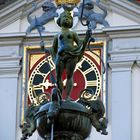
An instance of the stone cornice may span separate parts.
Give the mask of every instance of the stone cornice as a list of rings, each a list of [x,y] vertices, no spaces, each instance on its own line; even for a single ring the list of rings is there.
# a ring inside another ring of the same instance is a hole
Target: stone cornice
[[[15,56],[11,56],[7,57],[0,57],[0,77],[18,77],[18,75],[21,69],[20,63],[21,59],[21,57],[17,56],[19,57]]]
[[[140,25],[132,25],[128,26],[117,26],[105,28],[102,29],[107,32],[121,31],[125,31],[129,30],[129,31],[133,30],[137,31],[135,30],[140,30]]]
[[[123,0],[118,0],[120,1],[116,0],[110,0],[110,2],[115,3],[115,4],[123,7],[124,8],[130,10],[128,11],[132,11],[138,14],[140,14],[140,10],[139,12],[140,8],[138,5],[137,5],[133,3],[126,0],[125,1]]]
[[[3,28],[8,25],[14,22],[18,19],[19,19],[19,18],[22,14],[22,10],[24,6],[26,3],[26,1],[24,0],[20,0],[16,2],[15,2],[12,4],[1,10],[0,11],[0,29]]]
[[[108,61],[108,63],[113,63],[113,64],[117,63],[126,62],[131,62],[140,61],[140,47],[138,46],[130,45],[130,47],[126,46],[123,46],[126,44],[122,45],[122,47],[115,47],[112,49],[108,51],[109,56]]]
[[[0,46],[10,45],[11,46],[18,45],[18,46],[23,42],[24,36],[14,36],[14,34],[9,34],[11,35],[6,34],[3,36],[0,35]]]
[[[1,29],[14,22],[22,17],[23,18],[25,16],[27,16],[27,14],[31,8],[32,6],[32,2],[35,0],[28,0],[30,1],[24,0],[19,0],[17,1],[12,4],[11,4],[5,8],[1,10],[0,11],[0,29]],[[36,0],[36,2],[38,5],[37,9],[38,8],[42,5],[40,4],[44,2],[40,0]]]
[[[121,27],[119,26],[106,28],[98,29],[94,30],[94,34],[97,35],[103,35],[101,36],[108,35],[112,37],[112,38],[121,37],[140,37],[140,25],[135,25],[133,26],[121,26]],[[19,38],[17,39],[22,38],[22,39],[29,38],[38,38],[39,36],[39,34],[37,33],[32,33],[26,36],[25,32],[21,32],[17,33],[0,33],[0,40],[4,40],[10,38],[14,39]],[[47,33],[42,33],[42,36],[47,37],[52,37],[56,34],[58,33],[56,32],[45,32]],[[78,34],[83,35],[85,34],[85,30],[81,31],[83,30],[75,30]]]
[[[112,71],[112,72],[116,72],[121,71],[121,72],[126,71],[131,71],[132,69],[132,67],[134,63],[134,61],[127,60],[129,61],[110,61],[108,62],[110,67],[111,67]]]
[[[26,4],[26,1],[24,0],[19,0],[13,3],[1,10],[0,11],[0,17],[3,17],[8,14],[14,11],[16,10],[14,9],[17,9],[21,7]]]
[[[106,6],[107,4],[107,8],[109,5],[109,8],[107,9],[114,11],[114,12],[129,18],[139,23],[140,23],[140,8],[139,6],[127,1],[123,0],[108,0]]]
[[[6,78],[6,77],[10,78],[8,77],[18,77],[21,69],[21,66],[18,66],[18,67],[4,68],[1,69],[0,67],[0,79],[2,77]]]
[[[140,25],[136,25],[134,26],[122,26],[116,27],[104,28],[103,31],[104,32],[108,35],[109,35],[110,38],[116,38],[131,37],[140,37]]]
[[[18,67],[20,65],[21,57],[19,56],[10,56],[8,57],[0,57],[0,69],[3,68],[4,68],[7,67],[5,68]]]
[[[113,27],[98,29],[95,30],[93,36],[99,40],[108,40],[106,41],[116,38],[122,38],[120,39],[127,38],[139,38],[140,36],[140,26],[136,25],[137,26],[129,26],[117,27]],[[25,32],[22,32],[18,33],[0,33],[0,46],[13,45],[25,45],[23,46],[30,45],[39,45],[40,39],[39,34],[37,33],[32,33],[26,36]],[[46,43],[44,44],[52,44],[52,42],[51,42],[55,34],[57,34],[57,32],[45,32],[47,33],[42,33],[42,37],[43,36]],[[83,36],[85,35],[85,30],[82,31],[80,30],[75,31],[80,35]],[[47,39],[47,40],[45,39],[46,37]]]

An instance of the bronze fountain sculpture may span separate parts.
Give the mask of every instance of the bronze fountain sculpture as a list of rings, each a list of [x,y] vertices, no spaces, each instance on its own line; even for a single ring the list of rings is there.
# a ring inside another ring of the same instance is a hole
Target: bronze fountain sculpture
[[[57,24],[61,27],[61,32],[57,34],[54,38],[53,44],[51,49],[46,49],[43,41],[42,36],[40,45],[42,50],[46,53],[51,54],[54,60],[56,68],[56,83],[56,87],[52,89],[50,99],[44,98],[39,106],[31,105],[28,109],[26,113],[25,120],[24,124],[21,126],[22,130],[22,136],[21,140],[25,140],[33,134],[36,129],[41,137],[45,140],[83,140],[87,138],[90,134],[92,125],[94,126],[98,132],[101,132],[101,134],[107,135],[106,129],[107,127],[107,119],[104,117],[105,111],[104,105],[100,99],[90,100],[94,94],[92,90],[88,89],[81,89],[79,100],[75,101],[71,100],[71,91],[73,87],[73,75],[76,65],[80,60],[84,53],[86,46],[90,41],[94,41],[94,38],[92,38],[92,29],[88,18],[86,25],[88,26],[88,29],[83,40],[80,39],[76,32],[70,30],[73,24],[73,18],[71,15],[69,8],[65,5],[64,11],[57,20]],[[67,74],[66,93],[66,97],[64,100],[62,96],[63,91],[62,74],[65,68]],[[41,30],[42,24],[39,23],[37,17],[34,20],[35,25],[39,32],[41,36]],[[75,41],[76,45],[73,45]],[[54,77],[51,79],[55,79]]]

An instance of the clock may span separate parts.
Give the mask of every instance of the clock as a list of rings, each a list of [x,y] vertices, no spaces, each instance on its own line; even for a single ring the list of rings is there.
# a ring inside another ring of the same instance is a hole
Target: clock
[[[53,75],[54,79],[55,77],[55,65],[52,58],[49,54],[43,55],[45,54],[40,53],[40,54],[32,54],[32,57],[30,61],[36,59],[36,61],[34,61],[29,64],[30,66],[28,84],[28,93],[29,103],[33,103],[38,106],[39,102],[38,98],[44,93],[44,95],[50,93],[52,88],[56,87],[56,83],[51,81],[50,75]],[[85,51],[85,54],[77,64],[75,70],[73,77],[74,79],[73,88],[71,93],[71,97],[73,100],[77,100],[79,97],[82,90],[87,88],[92,90],[95,97],[97,97],[100,95],[101,91],[101,87],[102,83],[101,78],[101,63],[99,59],[99,58],[94,55],[89,51]],[[62,77],[64,87],[63,96],[65,99],[65,94],[66,78],[66,74],[65,70]],[[100,50],[98,49],[94,51],[96,52],[95,53],[101,54]]]

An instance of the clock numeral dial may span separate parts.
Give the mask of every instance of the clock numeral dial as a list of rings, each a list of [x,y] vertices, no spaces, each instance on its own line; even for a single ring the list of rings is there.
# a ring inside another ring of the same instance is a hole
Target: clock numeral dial
[[[55,65],[53,61],[51,56],[49,56],[48,55],[47,60],[52,71],[55,67]]]
[[[81,65],[78,65],[78,69],[82,72],[85,77],[85,88],[89,88],[93,90],[95,96],[99,96],[101,89],[100,91],[101,87],[101,82],[100,73],[98,69],[91,59],[90,60],[87,56],[83,56],[83,57],[79,64]]]
[[[55,86],[57,86],[49,82],[49,80],[46,80],[48,75],[49,75],[50,71],[54,70],[55,69],[55,65],[53,61],[51,56],[48,56],[47,59],[45,58],[40,62],[38,63],[36,67],[33,71],[30,76],[28,85],[29,97],[32,103],[33,101],[37,106],[38,104],[39,103],[35,101],[38,95],[39,97],[40,93],[44,92],[44,89],[46,89],[46,90],[51,87]]]
[[[83,72],[85,75],[93,71],[93,68],[91,67],[89,68],[85,71]]]
[[[87,81],[86,84],[87,87],[97,86],[97,80],[90,80],[92,81]]]
[[[38,70],[37,69],[36,74],[43,76],[41,77],[45,77],[46,75],[46,74],[41,72]]]
[[[43,87],[39,85],[36,85],[32,86],[32,89],[35,90],[41,90],[42,88]]]

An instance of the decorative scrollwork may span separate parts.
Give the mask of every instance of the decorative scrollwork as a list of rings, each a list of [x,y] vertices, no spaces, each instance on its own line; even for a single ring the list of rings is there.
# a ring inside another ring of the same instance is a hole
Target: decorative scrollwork
[[[94,95],[92,90],[90,89],[85,89],[81,91],[80,97],[78,101],[78,103],[79,103],[85,106],[89,111],[89,117],[93,126],[95,127],[98,132],[101,132],[101,134],[106,135],[108,134],[106,130],[107,126],[107,120],[104,115],[105,115],[105,108],[102,101],[97,97]]]
[[[99,95],[100,94],[94,94],[93,90],[88,88],[89,89],[85,89],[81,91],[80,96],[80,100],[88,100],[86,101],[91,100],[97,100],[97,99]]]
[[[89,100],[93,97],[93,93],[92,89],[85,89],[81,91],[80,96],[80,100]]]

